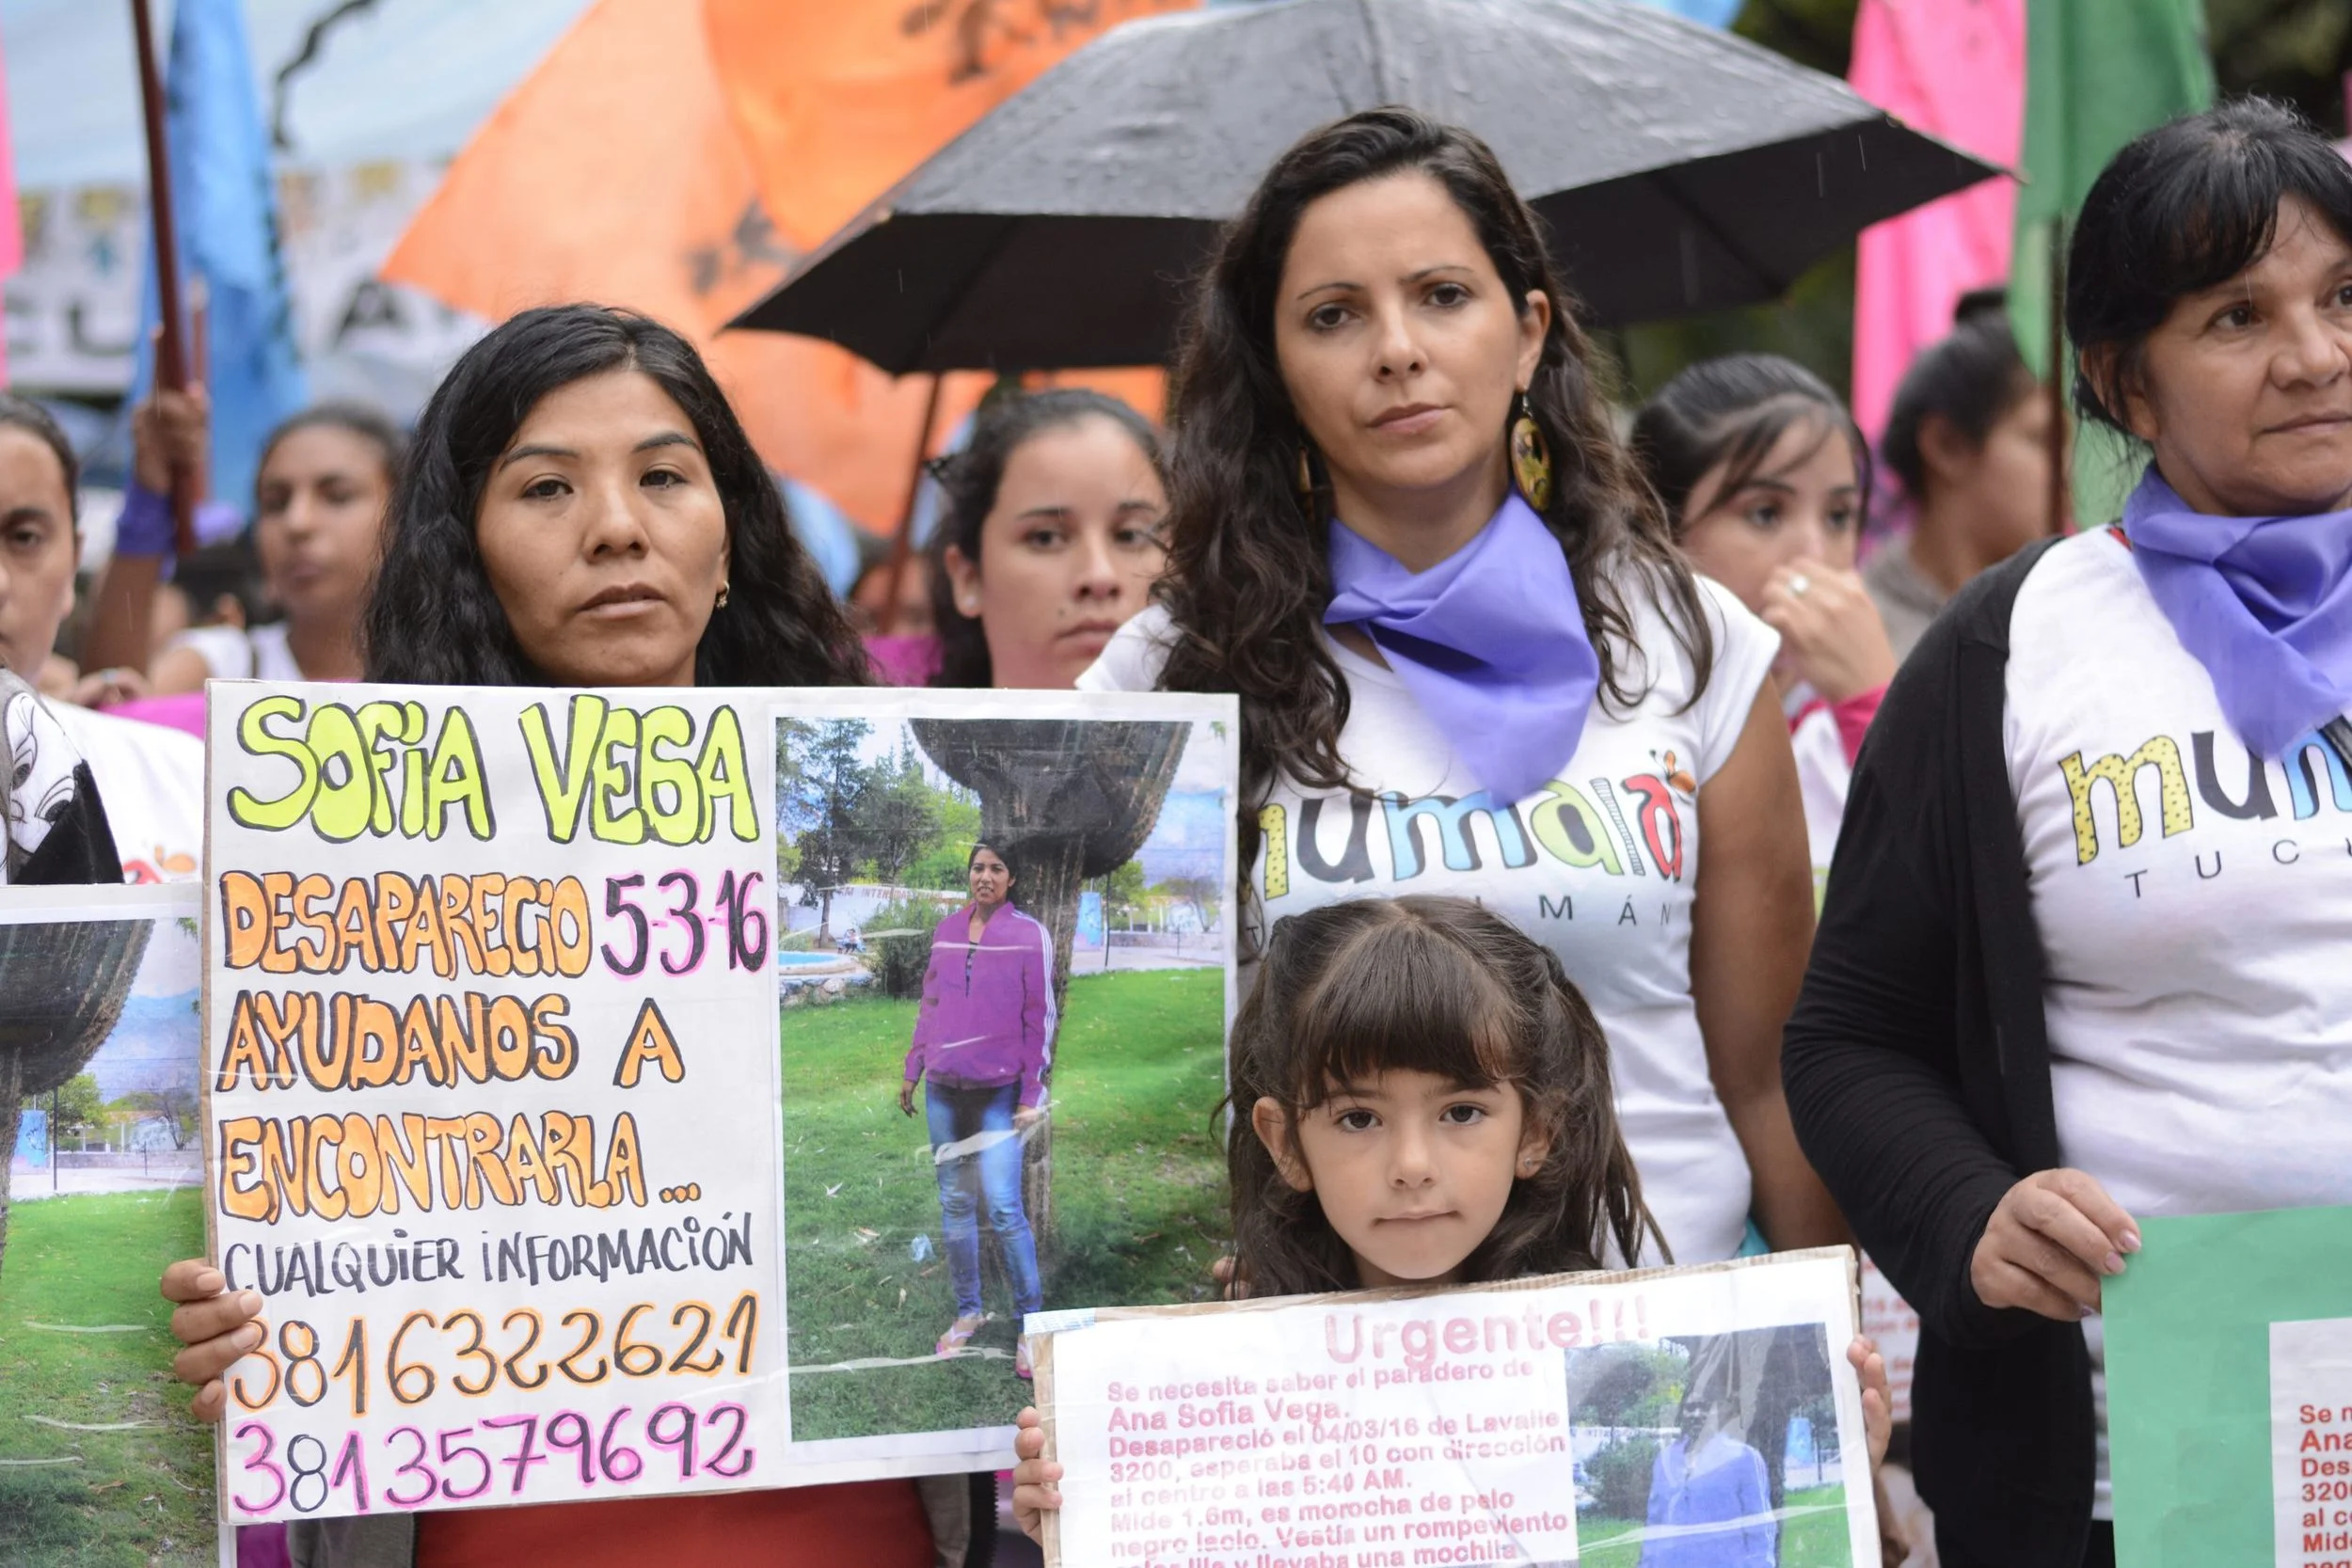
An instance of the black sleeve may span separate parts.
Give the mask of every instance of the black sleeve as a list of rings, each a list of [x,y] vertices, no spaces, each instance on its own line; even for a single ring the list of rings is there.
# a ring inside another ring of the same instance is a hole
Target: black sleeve
[[[1961,616],[1947,612],[1931,628],[1892,682],[1858,757],[1807,974],[1784,1038],[1783,1069],[1788,1104],[1801,1144],[1872,1258],[1936,1337],[1962,1345],[2003,1340],[2035,1320],[1984,1307],[1969,1283],[1969,1261],[1993,1211],[2020,1175],[1985,1134],[1963,1093],[1958,1051],[1974,948],[1960,736]]]

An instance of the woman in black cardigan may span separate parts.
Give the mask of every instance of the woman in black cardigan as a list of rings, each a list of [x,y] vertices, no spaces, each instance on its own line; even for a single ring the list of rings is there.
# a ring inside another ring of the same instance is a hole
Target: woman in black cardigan
[[[1970,586],[1931,628],[1892,686],[1859,759],[1804,992],[1785,1037],[1784,1074],[1799,1137],[1867,1247],[1922,1318],[1914,1395],[1914,1458],[1946,1568],[2066,1568],[2115,1560],[2106,1464],[2100,1289],[2140,1245],[2135,1216],[2352,1203],[2352,966],[2341,958],[2352,910],[2352,166],[2287,110],[2250,101],[2172,124],[2125,148],[2090,192],[2071,248],[2066,326],[2080,354],[2077,406],[2144,446],[2153,463],[2119,523],[2034,549]]]

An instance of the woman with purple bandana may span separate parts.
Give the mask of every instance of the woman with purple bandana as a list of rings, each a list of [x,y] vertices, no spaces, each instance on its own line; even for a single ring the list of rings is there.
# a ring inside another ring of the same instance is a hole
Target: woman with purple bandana
[[[983,1323],[978,1220],[982,1207],[997,1240],[1019,1317],[1041,1309],[1041,1291],[1036,1249],[1023,1197],[1024,1133],[1045,1115],[1044,1073],[1050,1064],[1056,1022],[1052,936],[1041,923],[1010,905],[1016,875],[1003,853],[987,844],[976,844],[967,862],[971,902],[944,920],[936,930],[899,1099],[901,1112],[914,1117],[915,1087],[922,1083],[939,1186],[946,1250],[957,1299],[957,1318],[936,1343],[937,1355],[959,1355]],[[1032,1376],[1026,1336],[1017,1341],[1015,1373]]]
[[[2149,132],[2119,153],[2088,192],[2071,243],[2065,305],[2078,412],[2128,436],[2151,460],[2119,522],[2029,550],[1962,591],[1891,684],[1854,775],[1811,971],[1787,1038],[1787,1084],[1799,1132],[1874,1259],[1920,1315],[1913,1425],[1915,1468],[1947,1568],[2064,1568],[2114,1562],[2101,1289],[2142,1244],[2137,1218],[2352,1204],[2352,970],[2344,950],[2352,921],[2352,166],[2292,111],[2257,99]]]
[[[1198,291],[1170,398],[1169,566],[1151,608],[1122,627],[1080,689],[1232,691],[1241,697],[1245,927],[1346,897],[1433,893],[1477,898],[1548,945],[1589,1000],[1609,1037],[1619,1119],[1667,1248],[1682,1263],[1727,1259],[1750,1242],[1752,1213],[1771,1244],[1788,1249],[1844,1241],[1844,1224],[1798,1148],[1780,1085],[1779,1037],[1812,935],[1812,879],[1788,727],[1768,681],[1779,639],[1728,592],[1693,575],[1613,429],[1587,343],[1535,221],[1484,143],[1405,108],[1359,113],[1310,135],[1278,160],[1228,233]]]

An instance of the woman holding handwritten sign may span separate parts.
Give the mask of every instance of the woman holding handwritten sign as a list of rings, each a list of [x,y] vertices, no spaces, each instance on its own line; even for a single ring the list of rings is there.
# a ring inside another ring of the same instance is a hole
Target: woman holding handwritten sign
[[[575,305],[523,312],[463,356],[426,408],[398,492],[365,627],[370,680],[477,686],[691,687],[861,684],[866,676],[852,631],[787,524],[780,496],[694,349],[668,328],[624,311]],[[433,1567],[472,1562],[598,1564],[860,1561],[866,1568],[929,1568],[932,1544],[912,1482],[848,1486],[294,1523],[289,1539],[303,1562]],[[200,1418],[218,1418],[226,1404],[223,1372],[263,1338],[258,1293],[226,1294],[223,1274],[204,1259],[175,1263],[162,1281],[184,1351],[175,1364]]]

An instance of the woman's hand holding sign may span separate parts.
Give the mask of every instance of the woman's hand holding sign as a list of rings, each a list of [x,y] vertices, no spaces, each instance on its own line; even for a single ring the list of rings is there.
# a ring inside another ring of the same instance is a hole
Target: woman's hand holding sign
[[[257,1321],[263,1302],[257,1291],[228,1293],[224,1275],[203,1259],[189,1259],[170,1264],[162,1277],[161,1291],[166,1299],[177,1304],[169,1323],[171,1333],[185,1346],[173,1360],[174,1375],[198,1388],[189,1407],[198,1420],[216,1421],[224,1415],[227,1398],[224,1376],[230,1365],[263,1343],[268,1330]]]
[[[2095,1179],[2079,1170],[2058,1169],[2036,1173],[2014,1185],[1998,1204],[1973,1255],[1969,1278],[1979,1298],[1989,1307],[2023,1308],[2064,1323],[2100,1311],[2103,1278],[2122,1273],[2126,1255],[2138,1251],[2141,1242],[2136,1224]]]
[[[1035,1407],[1023,1408],[1016,1419],[1014,1483],[1012,1504],[1016,1524],[1031,1540],[1042,1542],[1041,1528],[1043,1513],[1060,1509],[1062,1500],[1057,1484],[1064,1473],[1062,1465],[1042,1457],[1045,1442],[1041,1415]]]

